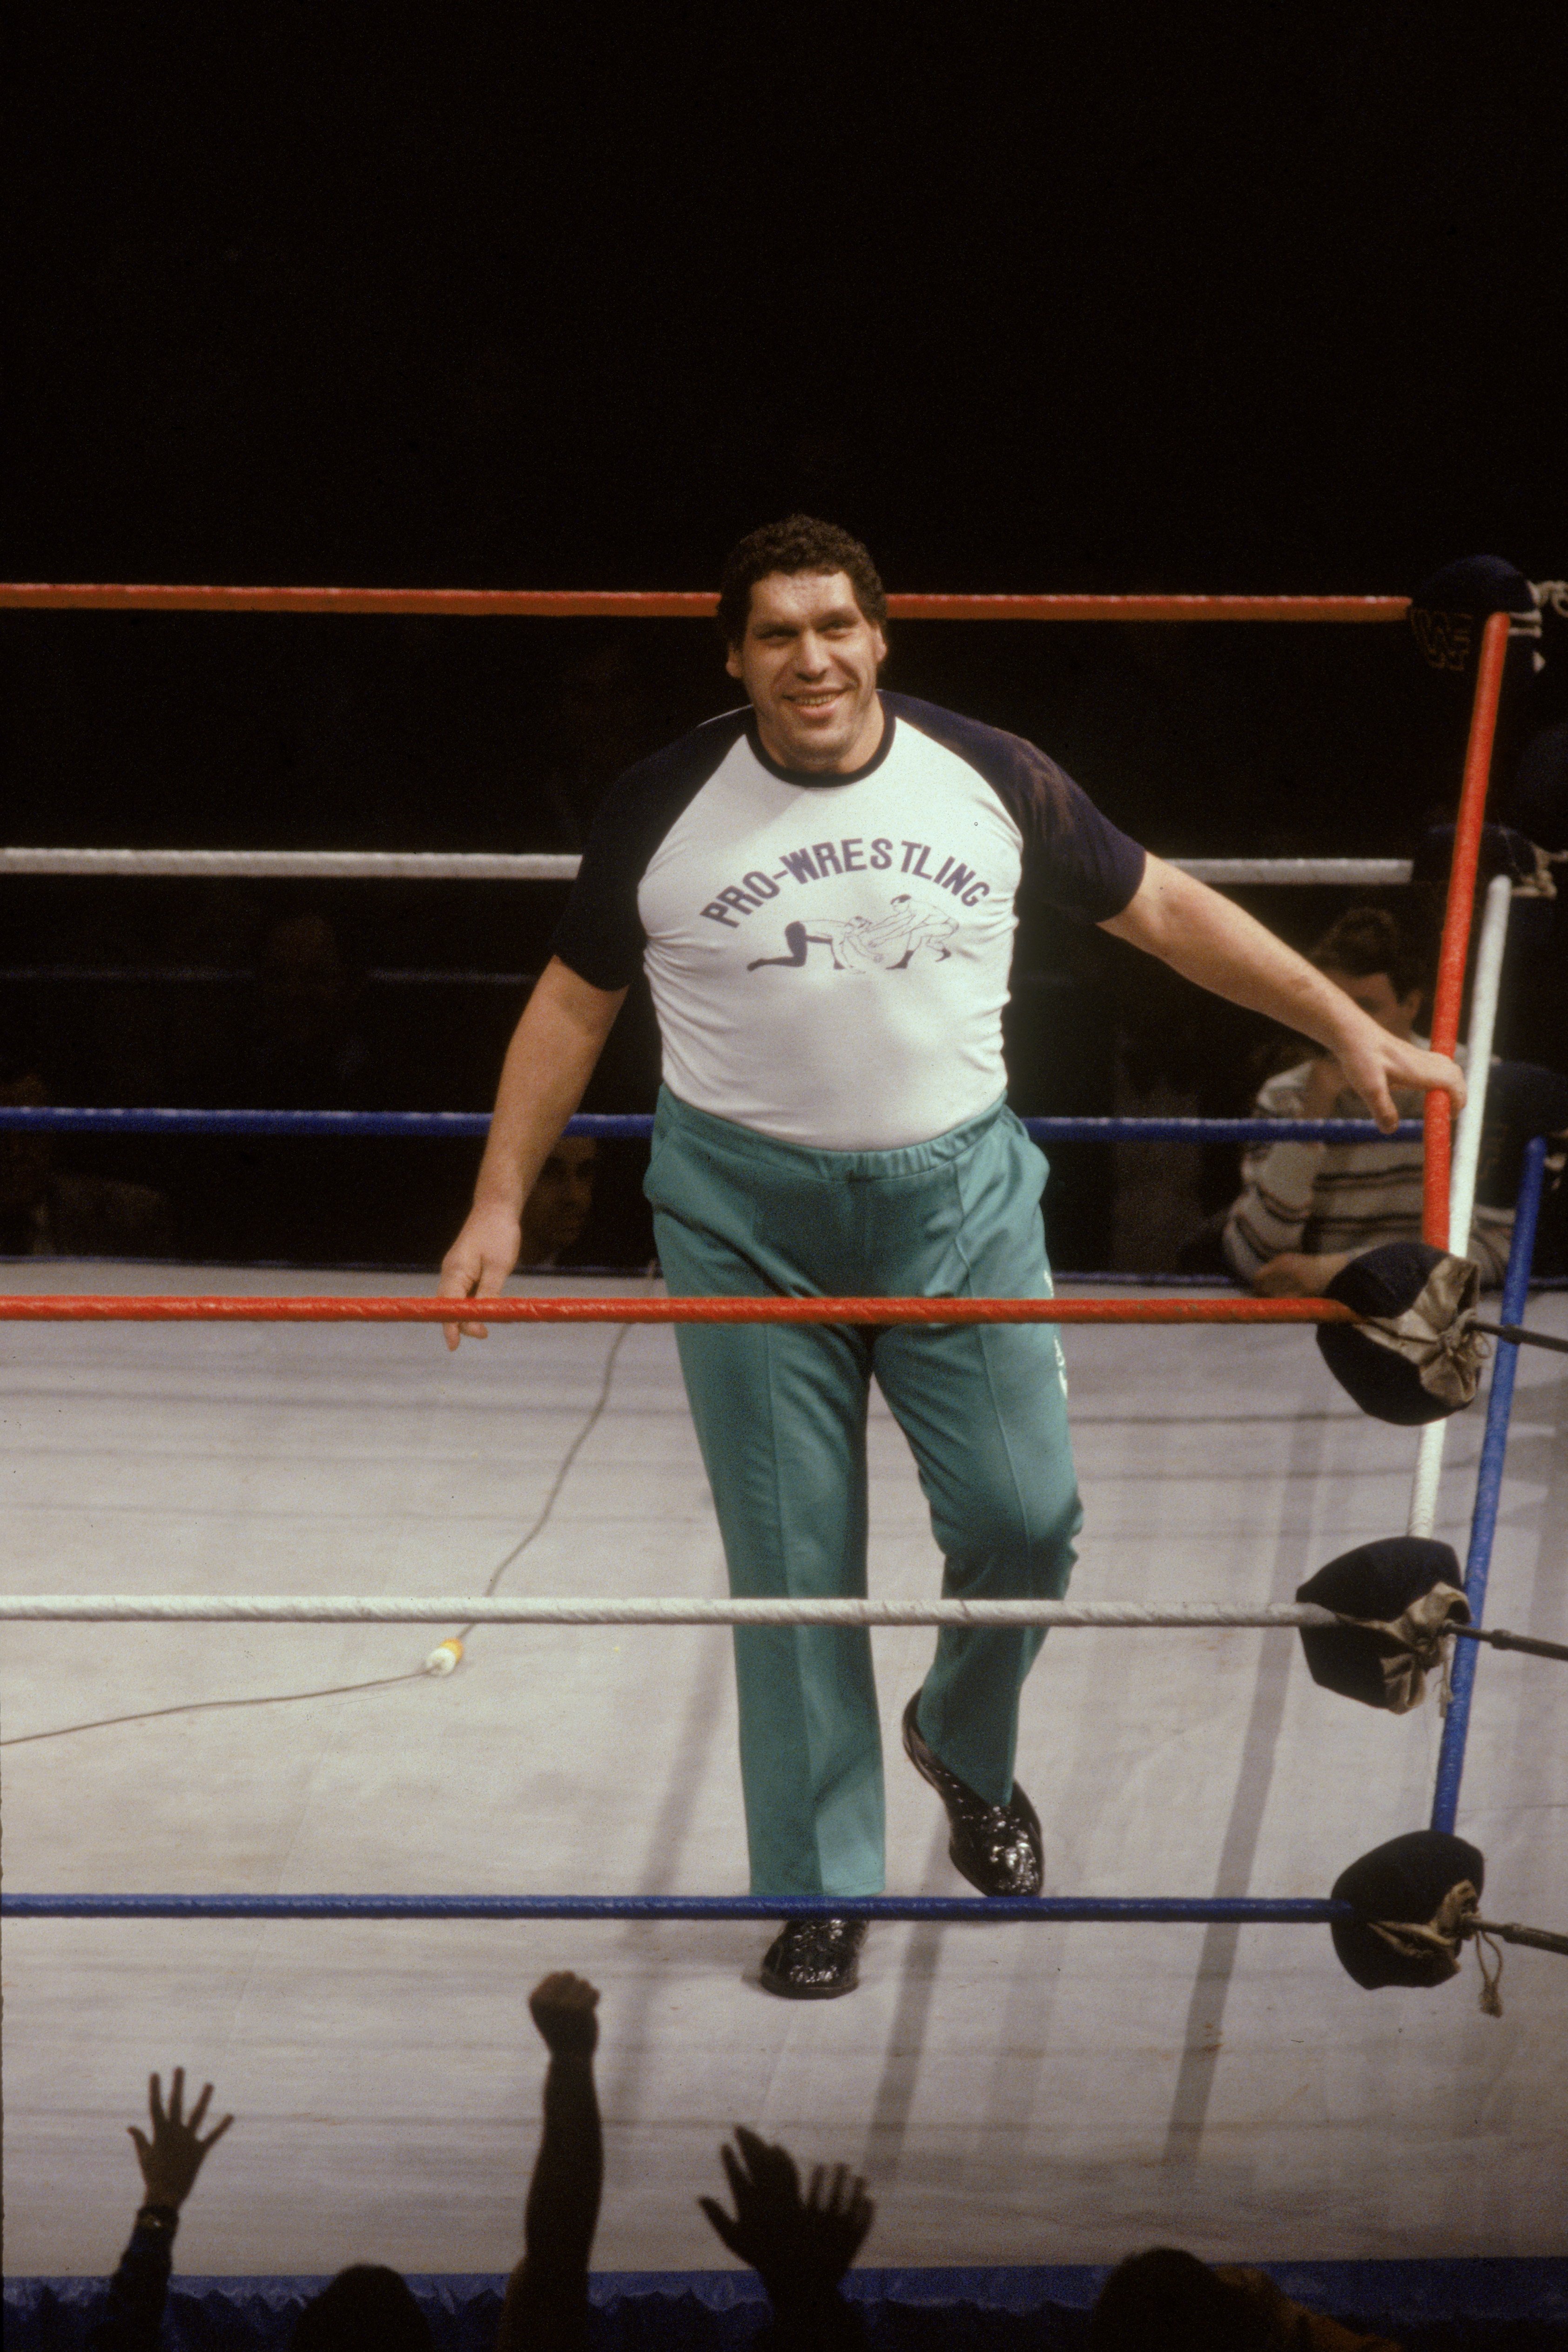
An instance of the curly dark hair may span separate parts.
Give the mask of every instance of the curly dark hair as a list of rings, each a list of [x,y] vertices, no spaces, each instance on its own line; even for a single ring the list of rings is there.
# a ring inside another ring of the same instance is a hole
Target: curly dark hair
[[[874,627],[886,625],[887,598],[873,560],[864,546],[840,527],[798,512],[750,532],[731,550],[724,563],[716,619],[727,648],[738,646],[745,634],[749,613],[749,593],[755,583],[771,573],[843,572],[849,576],[861,614]]]
[[[1086,2342],[1092,2352],[1279,2352],[1283,2340],[1270,2323],[1271,2315],[1254,2308],[1244,2289],[1224,2280],[1186,2251],[1159,2247],[1125,2259],[1113,2271],[1102,2290],[1090,2322]]]
[[[1423,958],[1406,935],[1393,914],[1385,908],[1364,906],[1349,908],[1313,945],[1307,958],[1317,969],[1339,971],[1359,980],[1386,972],[1396,995],[1401,999],[1415,992],[1425,992],[1427,980]]]
[[[427,2319],[401,2274],[382,2265],[355,2264],[340,2273],[299,2312],[291,2339],[292,2352],[361,2352],[361,2347],[376,2347],[376,2352],[434,2352],[434,2337]]]

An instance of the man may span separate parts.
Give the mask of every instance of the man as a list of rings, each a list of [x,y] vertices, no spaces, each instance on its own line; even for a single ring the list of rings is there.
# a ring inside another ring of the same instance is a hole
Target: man
[[[1223,1249],[1229,1269],[1264,1296],[1321,1296],[1352,1257],[1381,1243],[1421,1236],[1423,1155],[1419,1144],[1284,1142],[1254,1145],[1243,1159],[1243,1189],[1223,1221]],[[1415,1043],[1423,996],[1421,962],[1387,908],[1364,907],[1348,908],[1308,952],[1311,963],[1393,1036]],[[1257,1097],[1256,1111],[1268,1118],[1311,1120],[1360,1116],[1360,1108],[1333,1055],[1324,1054],[1298,1064],[1268,1079]],[[1511,1241],[1513,1212],[1477,1202],[1468,1250],[1488,1286],[1501,1285]],[[1405,1117],[1420,1117],[1421,1096],[1406,1093],[1397,1105]]]
[[[593,1206],[599,1149],[591,1138],[562,1136],[549,1152],[524,1205],[519,1257],[522,1264],[537,1267],[554,1267],[580,1240]]]
[[[472,1213],[443,1267],[443,1297],[495,1295],[517,1257],[519,1204],[583,1089],[638,964],[646,966],[664,1043],[664,1078],[647,1184],[661,1262],[672,1295],[1050,1296],[1040,1204],[1046,1164],[1005,1104],[999,1032],[1020,886],[1324,1043],[1385,1126],[1396,1122],[1390,1083],[1463,1089],[1455,1066],[1395,1039],[1236,907],[1142,852],[1051,761],[1021,740],[878,688],[886,601],[867,551],[837,528],[796,516],[743,540],[726,564],[718,621],[746,704],[632,769],[606,799],[548,965],[509,1047]],[[1050,1325],[883,1328],[689,1325],[678,1327],[680,1358],[736,1592],[806,1596],[865,1591],[865,1414],[873,1373],[915,1451],[952,1595],[1053,1598],[1064,1591],[1079,1523],[1060,1349]],[[787,1997],[825,1998],[852,1988],[864,1927],[853,1905],[883,1886],[883,1765],[868,1635],[856,1629],[746,1627],[736,1632],[743,1785],[754,1892],[841,1895],[842,1915],[786,1924],[763,1961],[763,1986]],[[905,1751],[947,1807],[954,1863],[982,1892],[1032,1894],[1041,1885],[1040,1825],[1012,1774],[1019,1692],[1041,1640],[1038,1630],[943,1631],[931,1672],[904,1716]]]
[[[176,1254],[174,1223],[167,1198],[152,1187],[101,1176],[67,1173],[55,1170],[52,1135],[37,1129],[0,1129],[0,1256],[171,1258]],[[37,1071],[13,1065],[10,1076],[0,1064],[0,1106],[32,1108],[48,1106],[50,1091]]]

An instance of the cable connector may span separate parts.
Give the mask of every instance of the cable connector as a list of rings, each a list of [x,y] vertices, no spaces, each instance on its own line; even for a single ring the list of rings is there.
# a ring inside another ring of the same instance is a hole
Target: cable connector
[[[431,1652],[423,1662],[423,1673],[436,1676],[447,1676],[455,1670],[464,1654],[464,1643],[460,1638],[454,1636],[441,1643]]]

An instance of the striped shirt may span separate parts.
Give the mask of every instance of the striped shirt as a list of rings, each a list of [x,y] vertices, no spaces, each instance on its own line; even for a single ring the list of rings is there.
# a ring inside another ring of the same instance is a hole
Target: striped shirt
[[[1282,1141],[1251,1147],[1243,1158],[1244,1190],[1229,1210],[1223,1234],[1225,1255],[1238,1277],[1250,1283],[1268,1261],[1284,1253],[1354,1255],[1387,1241],[1420,1237],[1422,1222],[1422,1145],[1396,1140],[1340,1144]],[[1502,1281],[1511,1236],[1512,1212],[1476,1205],[1468,1255],[1480,1267],[1483,1284],[1494,1287]],[[1256,1112],[1263,1118],[1303,1118],[1311,1062],[1304,1062],[1270,1079],[1257,1095]],[[1337,1097],[1329,1117],[1363,1119],[1368,1114],[1359,1097],[1347,1088]],[[1424,1099],[1420,1092],[1401,1089],[1394,1097],[1402,1118],[1419,1118]]]

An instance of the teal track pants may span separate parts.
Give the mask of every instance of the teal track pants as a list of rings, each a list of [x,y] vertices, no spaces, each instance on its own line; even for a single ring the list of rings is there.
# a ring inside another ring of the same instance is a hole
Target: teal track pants
[[[1082,1517],[1071,1461],[1061,1350],[1051,1325],[885,1327],[677,1326],[680,1360],[736,1596],[857,1597],[866,1592],[868,1395],[873,1376],[911,1445],[945,1564],[944,1593],[959,1598],[1061,1598],[1066,1588]],[[671,1295],[1051,1296],[1040,1203],[1047,1165],[1006,1105],[928,1142],[888,1152],[827,1151],[785,1145],[685,1105],[662,1090],[647,1183],[662,1265]],[[742,1771],[753,1893],[864,1896],[884,1886],[882,1748],[869,1633],[860,1628],[737,1628],[735,1633]],[[1019,1692],[1043,1637],[1038,1629],[941,1630],[920,1703],[919,1727],[936,1756],[989,1802],[1011,1795]]]

